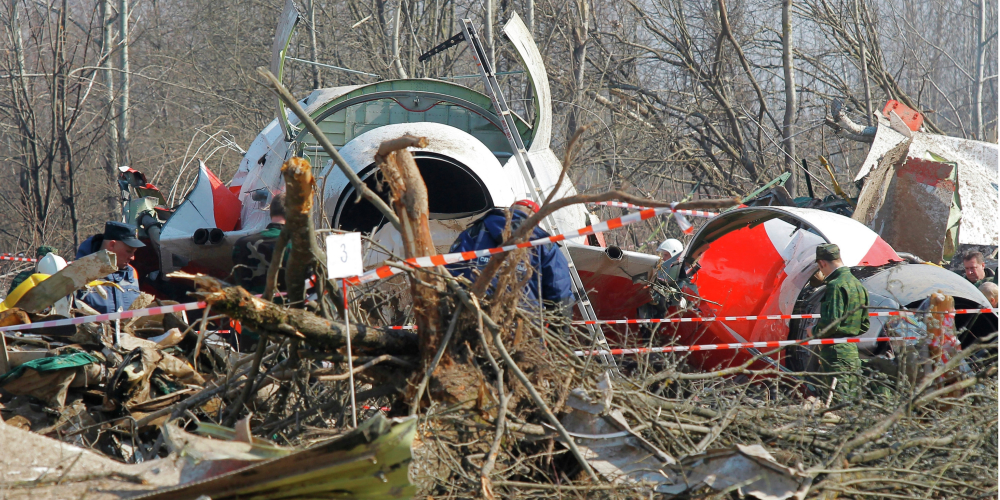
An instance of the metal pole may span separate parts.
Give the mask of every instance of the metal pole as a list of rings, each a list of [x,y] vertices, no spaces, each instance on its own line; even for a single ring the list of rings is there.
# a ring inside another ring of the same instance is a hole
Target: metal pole
[[[351,345],[351,336],[349,324],[348,295],[348,287],[346,279],[342,279],[344,315],[345,332],[347,349],[347,354],[349,374],[350,393],[352,422],[352,427],[357,428],[357,417],[356,398],[353,371],[353,355]]]
[[[121,348],[120,340],[121,326],[121,320],[116,318],[115,323],[115,328],[113,340],[113,346],[116,350]],[[123,308],[119,307],[116,312],[122,312]]]

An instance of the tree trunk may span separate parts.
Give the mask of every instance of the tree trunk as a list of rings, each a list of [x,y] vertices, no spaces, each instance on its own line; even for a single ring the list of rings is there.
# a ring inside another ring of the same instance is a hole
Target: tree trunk
[[[129,146],[129,99],[130,77],[129,54],[129,9],[128,0],[120,0],[119,5],[119,40],[121,45],[119,49],[121,72],[119,118],[118,122],[119,156],[122,165],[130,165]]]
[[[286,271],[288,299],[293,306],[301,308],[305,299],[305,282],[313,271],[315,257],[318,253],[318,246],[316,242],[312,210],[315,181],[311,171],[311,166],[307,158],[293,157],[284,163],[281,169],[286,183],[286,229],[291,245]]]
[[[574,89],[574,104],[579,104],[584,94],[584,80],[588,39],[589,35],[589,0],[576,0],[577,16],[572,22],[572,36],[573,40],[572,57]],[[568,118],[568,137],[572,137],[579,126],[579,108],[575,106],[571,108]]]
[[[318,50],[315,24],[316,20],[315,11],[315,0],[309,0],[308,7],[308,28],[310,39],[310,54],[311,58],[314,63],[318,62]],[[316,89],[322,88],[323,85],[319,68],[317,65],[313,64],[311,68],[313,80],[313,88]]]
[[[397,73],[398,78],[403,79],[408,78],[407,73],[401,62],[400,55],[400,36],[402,9],[402,4],[404,0],[398,0],[395,15],[393,20],[394,24],[391,38],[393,63]]]
[[[101,0],[101,16],[102,20],[101,41],[101,71],[104,85],[105,85],[103,102],[105,106],[104,113],[106,117],[105,131],[106,130],[104,162],[104,167],[112,186],[117,176],[118,158],[118,133],[117,114],[115,110],[115,90],[111,56],[113,41],[114,11],[110,0]],[[119,206],[115,195],[107,191],[106,198],[108,220],[118,220],[121,216]]]
[[[980,0],[978,5],[976,49],[975,55],[976,59],[975,75],[973,97],[973,107],[972,128],[975,139],[986,140],[983,125],[983,101],[984,73],[986,50],[987,43],[986,34],[986,0]]]
[[[333,350],[345,346],[347,340],[343,323],[323,318],[303,309],[289,309],[254,296],[240,287],[231,287],[223,289],[216,289],[205,297],[206,302],[211,305],[212,311],[228,315],[257,332],[299,339],[311,345],[322,349]],[[411,354],[417,347],[417,337],[411,332],[396,330],[369,328],[352,322],[350,329],[352,347],[371,350],[378,353],[403,354]]]
[[[498,71],[496,67],[494,32],[494,5],[493,0],[485,0],[485,40],[489,64],[495,71]]]
[[[867,62],[867,44],[862,35],[861,20],[859,9],[859,2],[862,0],[854,0],[854,20],[856,36],[859,47],[859,53],[861,61],[861,65],[862,79],[865,93],[866,119],[866,125],[872,126],[873,110],[871,102],[871,92],[868,73]]]
[[[426,186],[407,147],[426,147],[427,139],[405,136],[395,140],[383,142],[376,155],[376,162],[391,190],[391,204],[400,220],[402,240],[407,258],[427,256],[437,254],[429,227],[429,212]],[[434,288],[420,285],[417,280],[410,280],[418,335],[420,339],[420,354],[422,360],[430,360],[435,355],[440,343],[440,325],[441,319],[438,294],[444,291],[444,283],[430,272],[416,270],[415,275],[421,281],[431,284]]]
[[[527,0],[527,11],[526,15],[527,25],[530,34],[534,37],[535,23],[535,0]]]
[[[792,16],[791,10],[792,6],[792,0],[782,0],[782,59],[784,72],[785,100],[785,109],[782,128],[783,140],[783,146],[785,150],[784,161],[786,171],[791,173],[790,181],[788,185],[789,194],[794,198],[797,192],[797,174],[798,170],[795,158],[795,147],[793,126],[796,110],[796,96],[793,47]]]

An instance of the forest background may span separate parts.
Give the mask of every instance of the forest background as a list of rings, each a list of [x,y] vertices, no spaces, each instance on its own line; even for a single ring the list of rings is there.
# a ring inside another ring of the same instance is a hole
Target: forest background
[[[855,196],[853,181],[869,145],[841,138],[826,124],[830,102],[842,100],[851,119],[863,125],[892,98],[924,113],[927,131],[997,142],[997,2],[984,0],[474,0],[295,0],[302,16],[288,56],[356,71],[351,72],[289,60],[284,82],[300,99],[314,88],[361,84],[396,78],[444,78],[483,91],[470,57],[461,46],[420,63],[419,55],[458,32],[461,18],[472,18],[484,33],[514,104],[524,114],[525,79],[500,31],[514,11],[526,21],[545,60],[555,105],[554,148],[558,154],[578,127],[590,125],[570,174],[580,192],[626,189],[638,195],[670,201],[744,194],[784,172],[793,173],[787,188],[794,195],[806,195],[805,175],[810,175],[818,198],[831,194],[829,176],[819,168],[818,156],[828,157],[839,182]],[[266,66],[281,4],[278,0],[3,0],[0,12],[0,169],[0,252],[32,251],[39,243],[53,245],[65,255],[119,213],[117,166],[128,165],[145,173],[176,206],[193,184],[199,157],[224,181],[230,179],[250,142],[276,114],[273,97],[258,81],[257,67]],[[629,249],[650,251],[665,234],[677,234],[676,228],[650,224],[615,233],[612,241]]]

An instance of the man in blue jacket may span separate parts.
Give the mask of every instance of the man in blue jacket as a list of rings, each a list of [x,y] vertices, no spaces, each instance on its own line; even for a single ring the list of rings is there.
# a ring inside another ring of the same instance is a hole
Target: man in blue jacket
[[[565,308],[567,313],[573,299],[572,283],[567,261],[555,243],[536,247],[530,250],[530,264],[536,273],[541,272],[541,298],[547,303],[551,303],[559,308]],[[491,210],[461,234],[452,245],[450,252],[457,252],[487,249],[502,246],[503,236],[508,209],[496,208]],[[491,257],[486,256],[470,261],[449,265],[448,269],[457,276],[464,276],[474,282],[479,275],[472,270],[480,270],[486,266]],[[510,209],[512,231],[540,208],[532,200],[519,200]],[[539,295],[539,281],[536,274],[528,281],[526,289],[527,299],[537,302]],[[549,236],[544,230],[535,227],[530,239],[534,240]]]
[[[136,228],[121,222],[110,221],[105,224],[104,234],[96,234],[86,239],[79,247],[76,254],[77,259],[95,253],[100,250],[106,250],[115,254],[118,271],[106,276],[104,280],[116,284],[119,288],[106,286],[102,288],[109,294],[106,299],[97,292],[84,289],[78,292],[77,297],[102,314],[128,310],[136,298],[140,295],[138,273],[130,264],[137,249],[145,246],[136,236]]]

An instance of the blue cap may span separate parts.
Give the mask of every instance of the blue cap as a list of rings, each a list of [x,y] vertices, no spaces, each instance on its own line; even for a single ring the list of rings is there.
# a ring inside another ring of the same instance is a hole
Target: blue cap
[[[113,221],[106,222],[103,236],[105,241],[111,240],[120,241],[134,248],[140,248],[146,246],[137,237],[137,228],[124,223]]]

